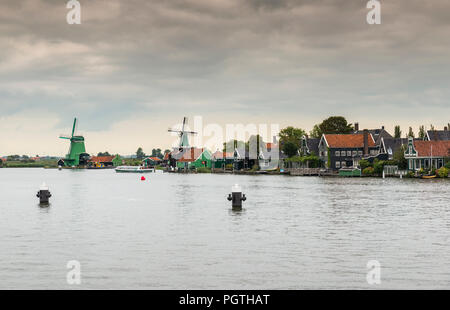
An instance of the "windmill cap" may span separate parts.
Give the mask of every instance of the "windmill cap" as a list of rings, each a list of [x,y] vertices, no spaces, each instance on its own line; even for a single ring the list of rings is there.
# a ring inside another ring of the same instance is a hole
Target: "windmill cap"
[[[40,190],[49,190],[49,189],[45,182],[44,181],[40,187]]]

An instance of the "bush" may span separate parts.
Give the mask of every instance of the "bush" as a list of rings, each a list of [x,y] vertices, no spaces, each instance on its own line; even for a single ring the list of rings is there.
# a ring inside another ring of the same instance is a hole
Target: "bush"
[[[374,167],[374,172],[377,174],[381,174],[383,171],[385,162],[383,161],[376,161],[374,164],[373,169]]]
[[[444,166],[445,168],[450,169],[450,161],[448,161]]]
[[[447,178],[449,173],[449,169],[448,169],[445,167],[441,167],[440,169],[436,170],[436,175],[441,178]]]
[[[225,169],[228,170],[232,170],[233,168],[233,164],[226,164]]]
[[[372,167],[367,167],[363,170],[362,171],[363,175],[373,175],[374,173],[374,168]]]
[[[361,170],[365,170],[367,168],[371,166],[371,164],[368,160],[362,159],[359,163]]]
[[[250,171],[253,172],[258,171],[259,170],[259,166],[256,164],[254,165],[253,166]]]
[[[211,169],[206,167],[199,167],[198,169],[197,167],[197,172],[200,173],[210,173],[211,171]]]

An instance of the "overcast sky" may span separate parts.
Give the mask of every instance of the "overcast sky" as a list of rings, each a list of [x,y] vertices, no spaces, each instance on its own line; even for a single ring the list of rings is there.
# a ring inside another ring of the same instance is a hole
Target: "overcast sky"
[[[404,134],[410,124],[416,131],[419,125],[442,127],[450,121],[450,0],[408,0],[382,1],[382,25],[368,25],[366,21],[366,0],[81,0],[82,25],[68,25],[66,21],[66,0],[0,0],[0,154],[44,154],[64,155],[69,147],[67,141],[58,139],[59,133],[69,133],[74,115],[80,118],[79,131],[85,135],[88,152],[93,153],[106,150],[130,155],[141,145],[148,154],[155,147],[167,148],[176,139],[167,133],[167,128],[181,121],[184,116],[202,115],[204,123],[279,123],[281,127],[291,125],[309,130],[328,115],[343,115],[351,122],[359,121],[361,127],[375,128],[384,125],[391,132],[395,124],[401,124]]]

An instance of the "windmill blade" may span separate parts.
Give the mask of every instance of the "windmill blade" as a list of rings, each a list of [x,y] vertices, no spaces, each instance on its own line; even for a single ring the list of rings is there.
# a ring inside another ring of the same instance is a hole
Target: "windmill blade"
[[[185,128],[185,124],[186,125],[188,121],[187,117],[184,117],[183,122],[182,128],[182,132],[184,132]]]
[[[184,133],[195,135],[199,133],[198,132],[190,131],[184,131]]]
[[[168,129],[168,132],[180,133],[181,131],[173,129]]]
[[[71,137],[70,135],[60,135],[59,138],[64,139],[69,139],[70,141]]]
[[[73,128],[72,133],[72,137],[74,136],[76,131],[78,123],[77,125],[77,118],[74,118]]]

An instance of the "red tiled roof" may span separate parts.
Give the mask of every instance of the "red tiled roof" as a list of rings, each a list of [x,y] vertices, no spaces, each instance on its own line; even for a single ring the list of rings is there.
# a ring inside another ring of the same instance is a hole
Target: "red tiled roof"
[[[269,149],[274,149],[278,148],[278,144],[276,143],[266,143],[266,148]]]
[[[185,151],[181,158],[177,161],[182,162],[194,162],[202,154],[204,150],[199,148],[195,148],[193,147]]]
[[[94,156],[88,161],[93,162],[112,162],[115,156]]]
[[[148,157],[145,159],[151,159],[155,161],[161,161],[161,159],[157,157]]]
[[[414,141],[414,147],[417,152],[417,156],[422,157],[429,157],[433,156],[440,157],[445,157],[450,156],[450,141],[446,141],[440,140],[438,141]]]
[[[216,152],[212,154],[212,157],[216,159],[231,158],[233,158],[233,153],[229,152],[225,152],[217,151]]]
[[[364,134],[326,134],[324,135],[329,147],[334,148],[364,148]],[[371,134],[369,134],[368,139],[368,147],[375,147],[375,142]]]

